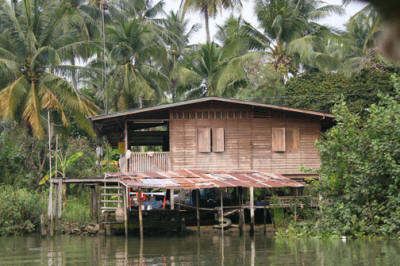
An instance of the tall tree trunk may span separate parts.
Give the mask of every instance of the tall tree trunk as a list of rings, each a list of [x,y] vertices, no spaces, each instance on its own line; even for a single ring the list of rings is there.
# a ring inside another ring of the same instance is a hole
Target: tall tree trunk
[[[204,9],[205,26],[206,31],[207,43],[210,43],[211,42],[209,26],[209,20],[208,5],[206,5]]]
[[[77,82],[76,71],[74,68],[72,71],[72,81],[74,89],[77,90]],[[72,65],[75,66],[75,52],[73,52],[73,56],[71,62]]]

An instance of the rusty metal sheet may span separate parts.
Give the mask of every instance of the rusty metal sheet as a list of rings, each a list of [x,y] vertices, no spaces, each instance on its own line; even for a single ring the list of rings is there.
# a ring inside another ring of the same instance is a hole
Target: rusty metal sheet
[[[297,187],[304,187],[302,183],[293,180],[276,173],[270,173],[252,170],[244,171],[213,171],[197,170],[184,169],[180,170],[161,172],[120,173],[106,173],[104,178],[118,178],[121,183],[128,187],[143,188],[185,189],[223,188],[232,187],[245,187],[268,188]]]

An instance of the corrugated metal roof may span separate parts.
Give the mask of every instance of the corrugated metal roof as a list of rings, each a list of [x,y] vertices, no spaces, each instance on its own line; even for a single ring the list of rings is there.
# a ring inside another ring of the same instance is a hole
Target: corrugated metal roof
[[[129,174],[125,173],[105,173],[106,178],[119,178],[120,182],[126,186],[138,188],[154,188],[177,189],[193,189],[216,188],[239,187],[273,188],[292,187],[303,187],[303,184],[290,179],[279,174],[270,173],[250,170],[246,171],[213,171],[195,170],[183,169],[183,170],[160,172],[145,172]]]
[[[287,107],[267,104],[247,101],[234,99],[230,99],[218,97],[210,96],[211,97],[206,97],[174,103],[166,104],[150,107],[134,109],[108,114],[105,114],[89,117],[90,120],[95,121],[112,118],[118,117],[122,117],[128,115],[136,114],[154,111],[166,109],[188,105],[210,101],[216,101],[230,103],[240,104],[261,107],[273,109],[313,115],[330,118],[335,118],[332,114],[315,111],[303,109]]]

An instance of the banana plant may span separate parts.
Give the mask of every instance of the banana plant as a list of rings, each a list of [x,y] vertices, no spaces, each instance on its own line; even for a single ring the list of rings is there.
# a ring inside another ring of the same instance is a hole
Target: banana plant
[[[53,177],[56,173],[61,175],[62,178],[66,178],[66,174],[70,166],[78,159],[83,155],[83,152],[78,152],[68,157],[66,154],[58,153],[56,156],[56,158],[58,166],[57,173],[55,168],[51,172],[51,173]],[[45,182],[49,180],[50,176],[50,172],[49,172],[40,180],[39,185],[43,185]]]

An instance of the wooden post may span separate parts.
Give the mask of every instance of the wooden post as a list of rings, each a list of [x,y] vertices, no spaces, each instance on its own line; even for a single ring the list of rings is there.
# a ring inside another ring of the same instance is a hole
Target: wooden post
[[[128,161],[128,159],[126,155],[128,148],[128,131],[127,120],[125,120],[124,125],[124,142],[125,148],[124,146],[125,152],[124,156],[125,160],[125,171],[128,172],[129,172]]]
[[[138,195],[137,199],[138,203],[138,213],[139,223],[140,237],[141,241],[143,238],[143,226],[142,211],[141,198],[140,193],[141,195],[141,189],[138,190]]]
[[[128,193],[128,189],[126,186],[124,196],[124,205],[123,203],[124,211],[124,225],[125,233],[125,237],[128,237],[128,217],[127,213],[128,205],[128,197],[129,199]]]
[[[264,189],[263,198],[263,222],[264,236],[265,236],[267,231],[266,226],[266,214],[267,216],[266,207],[266,189]]]
[[[244,227],[245,221],[243,205],[243,188],[241,187],[239,187],[239,203],[240,207],[239,214],[239,228],[240,236],[244,235],[243,234]]]
[[[62,206],[63,196],[62,198],[63,182],[61,178],[58,181],[58,192],[57,190],[58,196],[58,207],[57,205],[58,212],[57,216],[58,220],[58,223],[59,233],[62,233]]]
[[[200,189],[197,189],[196,192],[196,214],[197,226],[197,230],[199,236],[200,234],[200,212],[199,208],[200,194]]]
[[[50,186],[49,190],[48,209],[48,216],[50,220],[50,226],[49,231],[50,229],[50,235],[52,236],[54,235],[54,231],[53,206],[53,192],[52,173],[52,169],[51,142],[51,132],[50,111],[48,111],[48,148],[49,168],[49,176]]]
[[[220,193],[220,201],[221,205],[220,216],[220,220],[221,232],[222,240],[220,241],[223,241],[224,234],[223,219],[224,221],[223,212],[223,191],[221,188]]]
[[[294,222],[297,222],[297,197],[298,193],[297,193],[298,191],[296,187],[295,189],[296,193],[295,191],[296,196],[295,194],[294,209]]]
[[[96,219],[100,226],[100,228],[103,228],[102,218],[101,207],[101,197],[100,188],[99,184],[95,184],[95,202],[96,202],[95,206],[97,219]]]
[[[250,235],[254,235],[254,203],[254,188],[252,187],[250,187]]]
[[[170,192],[170,209],[173,210],[175,209],[174,204],[174,189],[171,189]]]

